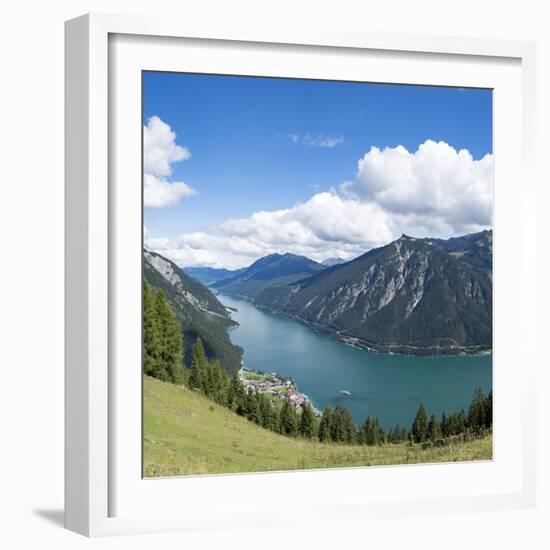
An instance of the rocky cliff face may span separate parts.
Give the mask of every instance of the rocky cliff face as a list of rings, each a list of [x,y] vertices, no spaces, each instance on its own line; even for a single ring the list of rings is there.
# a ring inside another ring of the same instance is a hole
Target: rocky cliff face
[[[488,231],[447,241],[432,239],[416,239],[405,235],[386,246],[369,252],[350,262],[327,269],[319,274],[283,287],[267,288],[256,297],[256,303],[281,311],[330,333],[337,338],[368,348],[399,353],[430,354],[474,352],[490,349],[492,345],[492,233]]]

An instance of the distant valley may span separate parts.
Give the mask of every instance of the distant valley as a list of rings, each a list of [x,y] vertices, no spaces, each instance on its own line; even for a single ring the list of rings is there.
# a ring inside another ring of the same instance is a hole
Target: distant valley
[[[247,269],[243,268],[235,270],[231,270],[222,268],[200,267],[187,267],[182,269],[186,274],[192,277],[207,286],[211,285],[220,280],[238,276],[238,275]]]
[[[302,256],[273,254],[260,259],[236,276],[218,280],[211,288],[226,294],[246,297],[257,305],[281,312],[347,343],[375,351],[425,355],[477,353],[492,349],[492,230],[450,239],[419,239],[405,235],[384,247],[372,250],[351,261],[327,267]]]
[[[240,367],[242,349],[232,344],[227,331],[235,324],[228,311],[216,298],[215,293],[244,297],[254,304],[286,315],[346,343],[374,351],[418,355],[439,355],[486,352],[492,349],[492,230],[446,240],[425,238],[419,239],[405,235],[388,245],[372,250],[348,262],[332,258],[329,266],[295,254],[271,254],[252,263],[249,267],[236,270],[195,267],[182,269],[169,260],[150,250],[144,250],[144,275],[152,286],[163,290],[182,324],[185,340],[190,345],[199,336],[203,339],[208,357],[220,359],[229,372],[235,372]]]
[[[243,296],[254,299],[258,297],[265,289],[276,287],[283,287],[318,274],[325,270],[325,266],[306,257],[288,253],[286,254],[272,254],[259,259],[243,271],[231,277],[222,279],[211,285],[215,289],[222,291],[223,293]]]

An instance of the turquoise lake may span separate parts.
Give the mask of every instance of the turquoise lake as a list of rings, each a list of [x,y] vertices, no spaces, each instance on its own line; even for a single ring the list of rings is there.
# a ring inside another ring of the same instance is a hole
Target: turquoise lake
[[[420,357],[371,353],[336,341],[323,334],[284,316],[261,309],[244,300],[225,295],[217,295],[218,299],[227,306],[238,310],[231,315],[240,325],[230,331],[231,342],[244,347],[244,367],[265,372],[279,372],[293,378],[301,391],[309,396],[317,408],[322,409],[328,404],[342,404],[350,411],[356,423],[362,423],[368,415],[377,416],[384,427],[388,428],[399,424],[409,429],[421,400],[425,405],[428,415],[454,412],[463,408],[467,411],[474,390],[481,386],[486,393],[492,388],[492,356]],[[350,396],[341,395],[342,389],[351,392]]]

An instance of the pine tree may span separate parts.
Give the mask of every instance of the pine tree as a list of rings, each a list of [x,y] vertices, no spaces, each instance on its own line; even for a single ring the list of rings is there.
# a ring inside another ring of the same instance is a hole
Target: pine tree
[[[204,379],[208,377],[207,367],[208,363],[200,337],[194,343],[192,359],[189,378],[189,386],[193,389],[206,393],[208,380]]]
[[[462,410],[456,415],[455,432],[457,434],[461,434],[465,432],[466,430],[466,419],[465,415],[464,410]]]
[[[171,382],[178,384],[182,384],[184,379],[183,368],[183,338],[181,326],[175,315],[167,303],[166,338],[164,356],[165,365]]]
[[[478,388],[474,393],[468,412],[467,421],[467,425],[474,433],[478,432],[485,426],[486,410],[486,398],[481,388]]]
[[[335,442],[352,443],[354,439],[355,431],[355,427],[353,423],[353,419],[347,409],[338,404],[334,412],[331,429],[331,440]]]
[[[265,428],[271,430],[276,431],[277,425],[277,417],[275,412],[272,406],[270,397],[266,394],[260,394],[260,405],[261,425]]]
[[[172,336],[169,326],[171,319],[171,311],[167,303],[162,289],[157,289],[154,295],[154,308],[159,334],[159,360],[156,377],[162,380],[169,381],[171,378],[170,368],[174,365],[169,364],[172,359],[171,352],[171,347],[169,341]]]
[[[228,389],[226,401],[229,408],[238,414],[242,414],[243,410],[243,401],[246,396],[244,388],[242,383],[237,372],[230,378]]]
[[[364,445],[367,443],[366,442],[364,426],[363,424],[355,427],[354,442],[358,444],[359,445]]]
[[[327,405],[324,410],[322,416],[319,427],[319,440],[322,442],[332,442],[332,427],[334,415],[333,409],[331,405]]]
[[[350,444],[354,443],[356,440],[356,427],[354,423],[353,418],[351,414],[347,409],[343,407],[343,412],[341,413],[343,417],[344,431],[344,439],[345,443]]]
[[[388,439],[390,443],[398,444],[407,440],[407,433],[406,429],[402,427],[398,424],[389,434]]]
[[[493,422],[493,394],[492,390],[490,390],[485,402],[485,427],[491,430]]]
[[[258,394],[249,387],[247,394],[247,404],[246,417],[252,422],[259,424],[261,424],[261,415],[260,411],[258,398]]]
[[[419,408],[412,426],[412,433],[415,443],[425,442],[427,436],[428,422],[426,412],[423,404],[421,401]]]
[[[159,328],[155,308],[153,292],[148,282],[144,280],[143,285],[143,368],[145,374],[159,378],[160,358],[160,349],[161,345]]]
[[[296,435],[298,428],[298,424],[296,412],[295,407],[289,401],[285,399],[280,410],[279,415],[279,432],[284,435]]]
[[[427,437],[428,440],[433,441],[441,439],[442,435],[440,423],[439,422],[435,415],[432,415],[428,424]]]
[[[444,411],[442,414],[441,425],[442,436],[445,437],[449,436],[449,429],[448,420],[446,415]]]
[[[375,445],[379,445],[382,441],[382,435],[380,427],[377,418],[369,416],[364,424],[365,439],[365,443],[370,446]]]
[[[345,436],[344,430],[344,426],[343,417],[341,413],[342,407],[339,405],[337,405],[334,412],[331,429],[331,441],[339,443],[343,441]]]
[[[223,370],[219,361],[220,360],[215,360],[210,364],[211,396],[218,404],[225,405],[226,403],[227,389],[228,379],[227,375]]]
[[[314,423],[315,419],[311,405],[307,402],[305,402],[302,408],[302,411],[300,419],[299,430],[300,434],[305,438],[311,439],[314,435]]]

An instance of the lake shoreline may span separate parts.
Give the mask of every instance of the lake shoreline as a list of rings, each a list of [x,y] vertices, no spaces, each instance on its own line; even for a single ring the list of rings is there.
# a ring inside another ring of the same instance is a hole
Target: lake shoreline
[[[492,389],[492,355],[451,355],[425,356],[371,352],[343,341],[283,314],[279,315],[266,308],[262,308],[248,300],[226,294],[220,294],[221,301],[237,310],[233,317],[240,325],[230,332],[232,342],[244,349],[243,366],[264,373],[281,373],[295,381],[299,389],[322,411],[329,403],[333,408],[340,404],[346,406],[359,426],[369,415],[378,417],[382,426],[389,429],[397,424],[410,425],[421,401],[428,413],[437,415],[467,407],[476,388],[481,387],[486,393]],[[350,391],[351,395],[342,395],[342,390]]]
[[[320,417],[322,413],[315,405],[314,401],[306,394],[300,391],[296,382],[293,378],[282,373],[274,372],[266,372],[256,369],[247,368],[243,364],[238,373],[239,378],[247,390],[250,389],[258,393],[267,394],[271,395],[276,399],[283,399],[289,401],[296,409],[300,409],[307,403],[311,406],[314,415]]]
[[[313,330],[326,335],[333,340],[358,349],[374,354],[393,355],[409,357],[444,357],[465,356],[474,357],[491,355],[493,350],[482,346],[461,346],[440,348],[436,346],[424,347],[417,347],[405,344],[378,344],[366,341],[356,337],[341,334],[334,330],[331,330],[327,327],[310,322],[290,313],[272,308],[263,304],[256,303],[252,298],[243,295],[219,292],[218,295],[224,295],[245,301],[258,309],[263,310],[275,315],[279,315],[293,320]],[[418,351],[416,353],[410,352],[414,349]],[[436,349],[440,351],[437,353],[432,352]],[[406,348],[408,352],[404,351]]]

